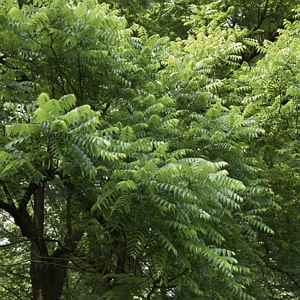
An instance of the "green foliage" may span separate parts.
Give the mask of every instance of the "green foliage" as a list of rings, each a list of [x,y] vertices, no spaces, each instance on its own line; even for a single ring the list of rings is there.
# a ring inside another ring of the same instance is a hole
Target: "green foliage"
[[[67,271],[67,280],[62,293],[65,299],[241,299],[279,299],[288,295],[299,296],[295,287],[299,273],[295,263],[299,260],[297,238],[299,173],[298,162],[298,37],[299,23],[287,21],[276,44],[254,40],[254,34],[260,27],[266,34],[266,16],[259,25],[249,18],[248,4],[236,7],[234,0],[197,5],[191,1],[144,3],[144,15],[137,12],[138,1],[132,1],[132,9],[115,4],[116,12],[96,1],[45,1],[16,4],[12,1],[0,2],[0,101],[1,109],[0,160],[0,201],[1,215],[7,219],[0,224],[10,251],[0,261],[19,264],[18,258],[36,254],[24,246],[14,246],[21,242],[34,244],[41,240],[46,249],[47,267]],[[19,287],[13,275],[9,285],[17,289],[14,293],[0,280],[0,297],[28,297],[30,284],[29,275]],[[293,2],[277,6],[272,1],[264,3],[267,10],[275,9],[274,16]],[[250,66],[246,62],[245,55],[252,55],[250,51],[261,52],[261,58]],[[169,37],[161,37],[156,33],[167,34],[161,14],[172,20]],[[42,209],[37,205],[37,188],[43,188]],[[16,272],[27,270],[29,265],[18,265]],[[124,17],[117,17],[116,13],[128,15],[129,26]],[[150,17],[154,21],[143,27],[145,20]],[[191,34],[181,24],[184,19]],[[258,9],[259,17],[263,13],[261,5]]]
[[[246,66],[240,71],[236,73],[236,78],[240,78],[240,84],[247,86],[247,90],[238,92],[243,99],[244,107],[244,113],[256,120],[263,127],[265,134],[259,137],[250,151],[255,153],[261,167],[260,177],[267,181],[274,192],[274,198],[282,208],[280,212],[274,216],[270,211],[266,216],[269,224],[274,230],[274,235],[270,237],[263,234],[260,238],[262,239],[260,252],[261,258],[264,262],[261,268],[263,273],[269,274],[263,280],[264,294],[273,299],[279,299],[288,295],[293,298],[298,297],[298,292],[294,285],[298,279],[299,270],[293,267],[299,256],[294,247],[295,235],[299,231],[291,225],[297,223],[298,213],[297,197],[298,193],[298,179],[299,174],[297,158],[298,146],[298,112],[297,95],[298,45],[297,32],[300,23],[296,20],[293,24],[286,22],[286,30],[281,30],[281,34],[276,44],[265,42],[264,46],[259,50],[266,54],[251,70]],[[293,261],[292,265],[287,262],[287,257],[289,262]],[[248,74],[244,76],[245,69]],[[277,286],[284,282],[281,287]]]

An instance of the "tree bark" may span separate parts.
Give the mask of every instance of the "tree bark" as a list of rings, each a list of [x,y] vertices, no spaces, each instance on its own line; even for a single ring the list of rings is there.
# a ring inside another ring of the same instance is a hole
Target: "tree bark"
[[[35,242],[32,242],[31,253],[32,260],[31,262],[30,273],[32,285],[33,300],[55,300],[59,299],[62,293],[64,282],[66,277],[66,273],[68,264],[68,258],[64,250],[59,249],[55,251],[51,257],[44,257],[42,256],[39,248]]]
[[[31,244],[31,260],[30,273],[32,285],[33,300],[54,300],[59,299],[62,293],[63,286],[66,275],[66,271],[68,263],[68,259],[66,257],[66,251],[62,249],[58,249],[49,257],[47,247],[44,237],[44,210],[45,186],[43,185],[34,191],[33,195],[34,197],[34,223],[35,237]]]

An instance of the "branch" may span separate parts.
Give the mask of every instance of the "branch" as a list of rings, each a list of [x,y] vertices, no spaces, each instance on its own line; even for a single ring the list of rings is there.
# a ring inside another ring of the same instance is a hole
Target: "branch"
[[[4,192],[8,201],[11,203],[13,203],[13,198],[12,198],[10,193],[4,181],[1,180],[0,183],[2,186]]]
[[[169,282],[171,282],[177,279],[189,271],[188,267],[187,269],[186,267],[183,271],[169,279]]]
[[[23,208],[23,211],[18,210],[15,205],[6,203],[4,201],[0,201],[0,208],[4,210],[10,214],[14,219],[15,220],[15,224],[20,228],[23,235],[24,236],[30,239],[35,237],[35,232],[33,223],[31,218],[27,210]]]
[[[16,214],[17,216],[18,210],[14,204],[9,204],[5,202],[0,200],[0,208],[4,210],[14,217]]]
[[[267,0],[265,4],[265,6],[263,10],[260,15],[258,22],[251,30],[252,32],[258,30],[261,26],[264,20],[267,19],[266,15],[268,8],[269,0]]]
[[[5,65],[7,65],[7,63],[5,59],[8,57],[6,55],[2,55],[1,57],[0,55],[0,64]]]
[[[57,243],[60,248],[66,252],[64,253],[71,253],[74,251],[70,249],[63,246],[61,242],[59,240],[47,238],[42,238],[43,241],[48,242],[52,242]]]
[[[0,285],[1,287],[16,297],[15,299],[19,299],[22,300],[22,298],[21,298],[15,293],[13,289],[10,289],[5,286],[1,284]]]
[[[111,103],[109,101],[107,102],[106,103],[106,104],[104,108],[101,113],[102,116],[105,116],[109,108]]]
[[[18,209],[14,204],[9,204],[3,201],[0,201],[0,208],[1,208],[7,212],[14,218],[15,222],[16,225],[20,228],[23,235],[24,236],[28,238],[33,238],[36,236],[34,226],[34,224],[31,218],[31,217],[26,209],[28,203],[31,197],[34,192],[39,186],[34,183],[31,182],[28,187],[24,195],[19,204],[19,205]],[[5,193],[7,194],[8,190],[8,188]]]
[[[157,280],[155,280],[153,284],[151,289],[147,295],[147,298],[145,299],[150,300],[153,293],[154,293],[158,286],[157,284]]]
[[[28,203],[30,199],[33,194],[39,187],[38,185],[32,182],[31,181],[24,195],[19,204],[19,208],[18,208],[20,212],[26,209]]]
[[[0,247],[1,248],[9,247],[20,243],[29,242],[33,240],[31,239],[23,239],[18,241],[17,241],[7,244],[1,244]]]
[[[50,48],[54,56],[55,61],[57,69],[58,69],[59,76],[61,83],[61,85],[60,86],[64,94],[68,94],[66,90],[65,91],[64,82],[64,78],[62,69],[61,69],[57,55],[54,49],[53,48],[52,44],[53,40],[52,39],[52,35],[51,38],[51,45],[49,45]]]
[[[267,267],[274,270],[284,274],[290,278],[295,285],[299,288],[300,288],[300,284],[295,280],[289,272],[281,269],[277,267],[266,264]]]

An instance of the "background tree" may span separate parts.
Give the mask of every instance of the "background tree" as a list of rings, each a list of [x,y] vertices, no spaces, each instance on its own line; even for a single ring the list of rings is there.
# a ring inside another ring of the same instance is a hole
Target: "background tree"
[[[260,267],[262,278],[258,277],[265,289],[264,295],[268,295],[271,299],[279,299],[283,297],[292,298],[298,298],[299,276],[299,270],[296,263],[299,258],[296,234],[298,234],[298,184],[299,172],[297,160],[298,154],[298,91],[298,67],[297,51],[299,42],[296,37],[299,26],[299,21],[292,22],[286,21],[284,30],[280,30],[280,36],[276,44],[266,42],[261,50],[266,55],[251,69],[245,65],[235,76],[240,79],[240,86],[247,84],[247,89],[234,89],[240,92],[240,96],[244,95],[243,101],[247,115],[253,115],[266,131],[251,147],[251,152],[255,152],[262,170],[261,177],[268,182],[275,194],[276,201],[281,207],[281,211],[274,216],[274,214],[266,214],[267,221],[276,233],[272,236],[262,235],[262,246],[260,255],[263,262]],[[245,71],[249,74],[244,77]]]

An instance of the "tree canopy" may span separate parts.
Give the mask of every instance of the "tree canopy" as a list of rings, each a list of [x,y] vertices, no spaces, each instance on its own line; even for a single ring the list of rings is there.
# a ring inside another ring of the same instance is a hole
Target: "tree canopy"
[[[300,298],[299,239],[299,166],[298,162],[299,112],[299,41],[298,1],[114,1],[103,2],[92,0],[76,1],[64,0],[0,1],[0,112],[1,116],[0,153],[0,293],[1,299],[32,299],[36,300],[77,299],[294,299]]]

